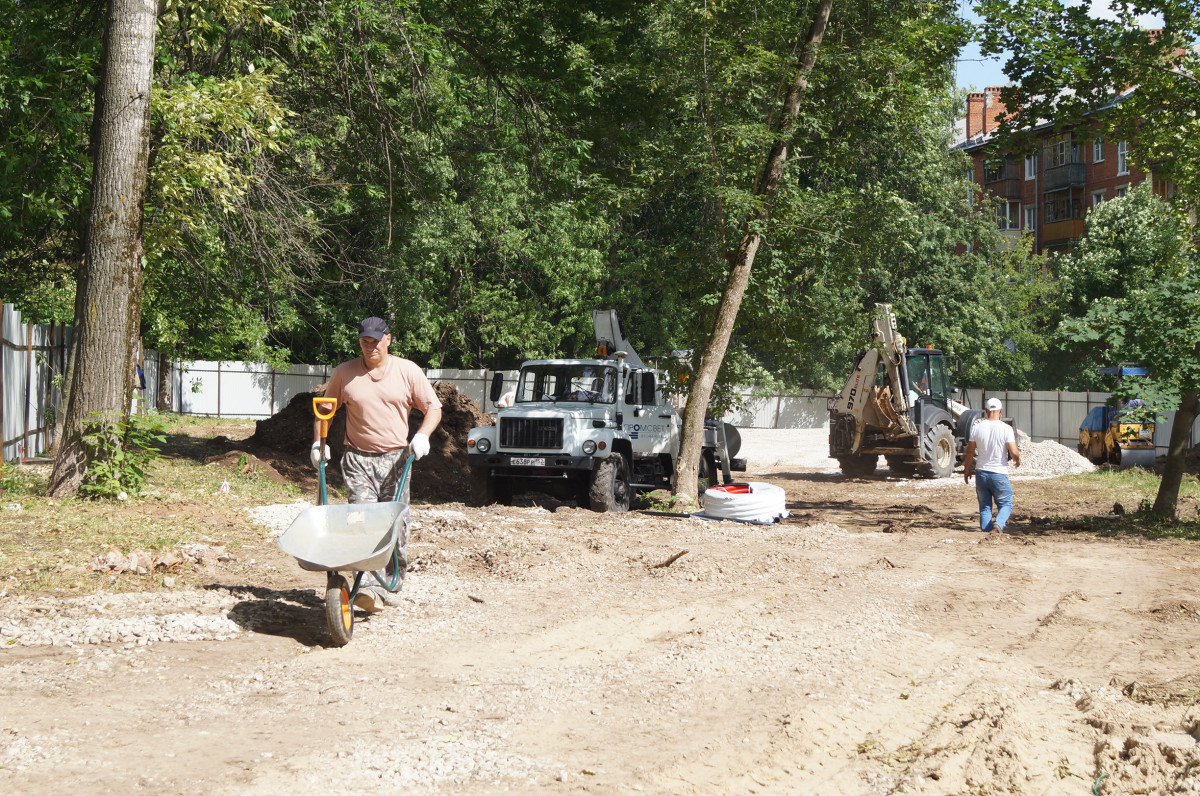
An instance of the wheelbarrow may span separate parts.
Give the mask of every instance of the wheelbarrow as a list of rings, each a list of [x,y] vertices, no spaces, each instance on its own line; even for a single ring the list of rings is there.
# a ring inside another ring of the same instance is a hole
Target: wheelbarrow
[[[319,465],[320,505],[304,509],[277,540],[278,549],[295,558],[302,570],[327,572],[325,611],[332,639],[337,646],[347,645],[353,636],[355,620],[352,605],[367,575],[388,591],[395,591],[400,583],[401,576],[396,545],[400,518],[405,506],[400,500],[411,469],[412,457],[407,458],[392,502],[327,505],[324,452],[328,422],[336,410],[336,400],[314,398],[314,412],[321,421],[321,458]]]

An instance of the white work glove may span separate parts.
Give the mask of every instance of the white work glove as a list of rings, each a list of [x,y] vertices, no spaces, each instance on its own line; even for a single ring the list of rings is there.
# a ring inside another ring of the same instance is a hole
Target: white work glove
[[[430,444],[428,436],[422,433],[417,433],[409,444],[411,450],[414,458],[418,460],[429,453],[430,449]]]
[[[321,455],[321,443],[318,441],[312,444],[310,451],[310,460],[314,468],[319,468],[319,464],[322,458],[326,461],[331,460],[331,452],[327,444],[324,448],[324,456]]]

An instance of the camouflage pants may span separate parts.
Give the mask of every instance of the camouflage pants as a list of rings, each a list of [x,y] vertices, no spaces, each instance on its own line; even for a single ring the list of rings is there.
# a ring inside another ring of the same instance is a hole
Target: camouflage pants
[[[380,454],[363,453],[352,449],[346,449],[342,458],[341,467],[351,503],[389,502],[395,499],[396,488],[410,454],[408,447],[396,451]],[[409,508],[411,476],[410,470],[410,478],[406,481],[397,501],[403,504],[403,508],[397,520],[397,558],[399,566],[399,580],[394,591],[400,591],[407,568],[407,543],[410,520]],[[385,577],[390,581],[393,571],[390,561],[385,570]]]

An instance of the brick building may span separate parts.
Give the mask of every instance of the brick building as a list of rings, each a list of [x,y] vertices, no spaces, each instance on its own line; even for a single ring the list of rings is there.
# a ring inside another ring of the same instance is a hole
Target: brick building
[[[1085,213],[1101,202],[1120,197],[1151,176],[1133,167],[1129,157],[1130,142],[1105,140],[1096,126],[1090,125],[1055,131],[1049,122],[1037,130],[1040,145],[1035,154],[1027,157],[1006,154],[992,157],[985,154],[991,134],[1007,113],[996,86],[968,95],[964,140],[956,144],[972,159],[971,178],[983,192],[1004,202],[996,217],[1002,233],[1016,240],[1025,233],[1032,236],[1036,253],[1067,252],[1083,234]]]

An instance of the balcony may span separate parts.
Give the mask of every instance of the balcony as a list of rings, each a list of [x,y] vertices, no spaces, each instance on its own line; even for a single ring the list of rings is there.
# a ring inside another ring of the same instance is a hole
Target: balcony
[[[1086,166],[1082,163],[1070,163],[1061,166],[1045,169],[1042,190],[1048,192],[1074,186],[1082,186],[1085,182]]]
[[[1061,221],[1047,223],[1043,226],[1041,240],[1043,246],[1052,246],[1064,244],[1082,237],[1085,223],[1083,219],[1070,219]]]
[[[986,184],[986,190],[994,196],[1008,199],[1017,200],[1021,198],[1022,179],[1009,178],[995,181]]]

